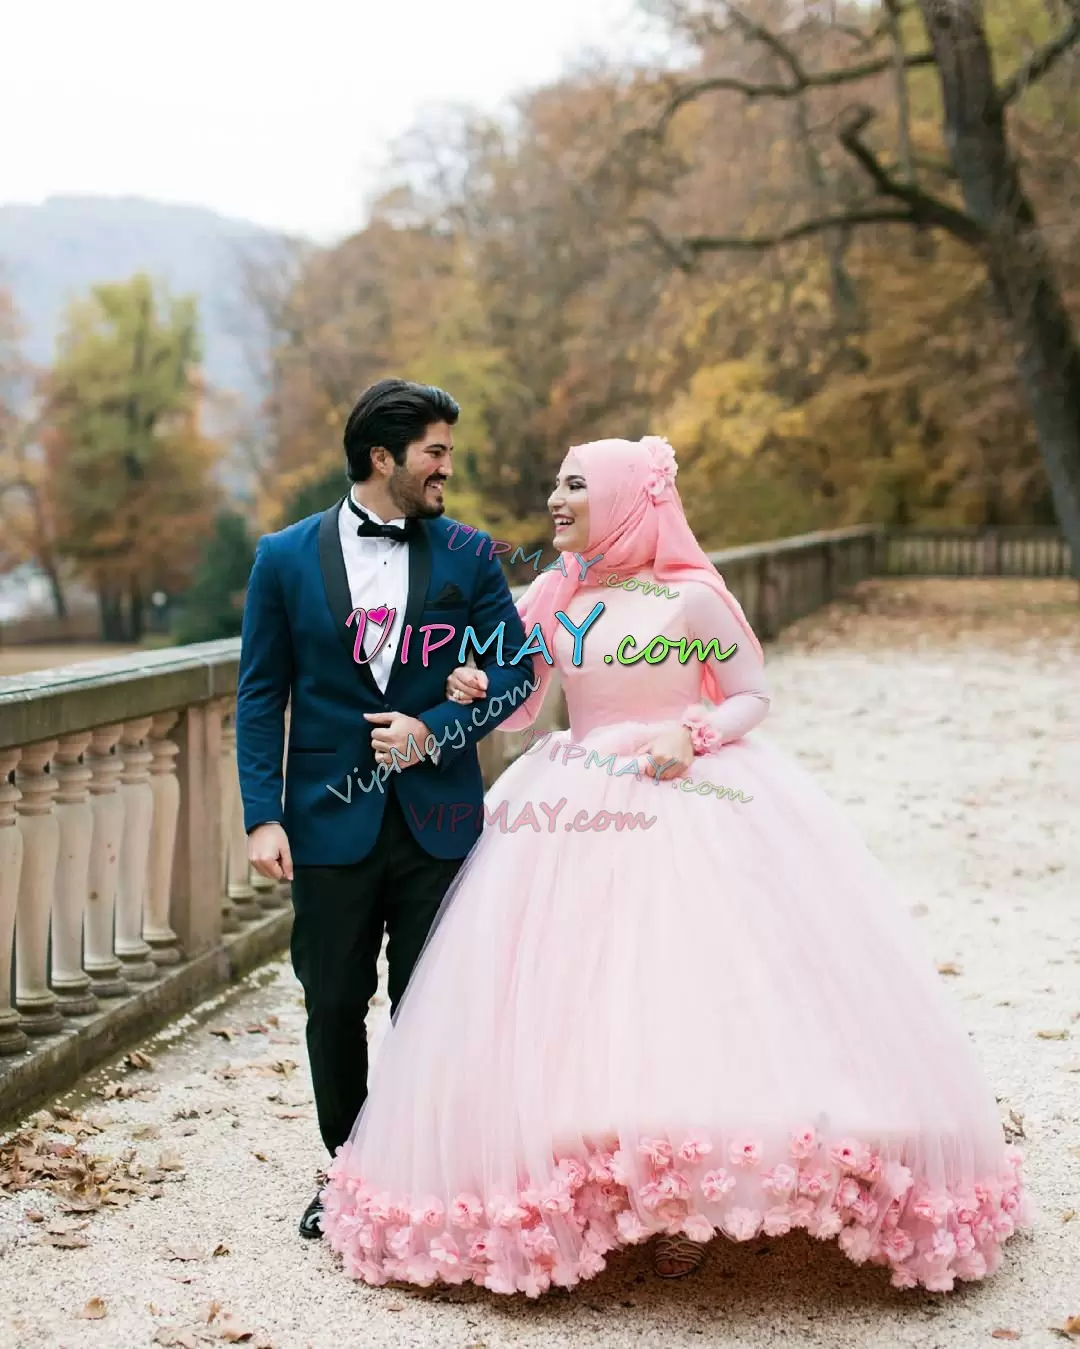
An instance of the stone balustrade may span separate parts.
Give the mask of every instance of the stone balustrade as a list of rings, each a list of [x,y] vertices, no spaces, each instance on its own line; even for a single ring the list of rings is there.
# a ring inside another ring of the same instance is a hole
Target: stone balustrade
[[[0,1114],[59,1084],[120,1038],[119,1026],[141,1030],[280,947],[287,939],[290,914],[287,887],[251,880],[235,759],[234,715],[240,642],[231,640],[80,664],[0,681]]]

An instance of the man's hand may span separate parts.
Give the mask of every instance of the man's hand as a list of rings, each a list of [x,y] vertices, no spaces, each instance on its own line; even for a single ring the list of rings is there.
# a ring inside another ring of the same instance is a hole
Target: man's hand
[[[248,836],[248,847],[249,859],[255,871],[262,876],[276,881],[293,880],[293,867],[289,842],[283,827],[277,823],[268,823],[255,827]]]
[[[423,750],[425,742],[431,733],[426,725],[418,719],[399,712],[364,714],[365,719],[372,723],[371,745],[377,762],[403,768],[422,762],[424,758]],[[391,749],[399,751],[397,759],[392,758]],[[414,738],[414,748],[409,747],[409,736]],[[420,752],[418,758],[416,752],[417,747]]]

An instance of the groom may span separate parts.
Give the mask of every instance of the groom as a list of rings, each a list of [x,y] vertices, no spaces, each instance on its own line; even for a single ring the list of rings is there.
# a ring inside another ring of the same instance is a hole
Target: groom
[[[367,1093],[366,1012],[377,987],[377,957],[387,932],[391,1011],[397,1006],[445,894],[476,833],[420,828],[440,803],[471,803],[478,814],[484,793],[475,744],[534,688],[532,659],[505,668],[480,655],[498,711],[477,730],[470,709],[445,698],[445,680],[459,662],[460,638],[430,652],[428,660],[402,659],[399,644],[406,625],[446,624],[460,634],[471,624],[482,647],[503,622],[511,649],[520,650],[526,639],[505,579],[489,548],[451,552],[446,544],[457,523],[444,517],[443,487],[450,476],[457,403],[443,390],[395,379],[381,381],[364,391],[348,419],[343,441],[351,492],[331,508],[260,540],[246,595],[237,701],[237,757],[251,864],[263,877],[292,881],[294,916],[291,955],[306,998],[308,1050],[320,1131],[330,1154],[346,1141]],[[303,1237],[320,1236],[321,1200],[316,1194],[300,1222]],[[290,716],[284,777],[286,708]],[[352,623],[364,609],[362,634]]]

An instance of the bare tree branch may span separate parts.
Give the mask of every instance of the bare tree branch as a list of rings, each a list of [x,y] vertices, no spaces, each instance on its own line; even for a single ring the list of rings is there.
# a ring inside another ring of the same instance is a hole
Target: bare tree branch
[[[917,224],[920,219],[910,210],[886,207],[864,207],[813,218],[776,233],[753,236],[690,236],[678,239],[665,235],[652,220],[642,217],[634,217],[628,223],[642,227],[679,270],[690,271],[699,254],[720,251],[763,252],[831,230],[871,224],[892,223]]]
[[[688,84],[674,94],[659,116],[653,129],[656,134],[662,134],[674,116],[682,107],[707,93],[721,91],[738,93],[749,99],[770,97],[784,99],[796,98],[811,89],[840,87],[888,71],[894,64],[891,55],[876,60],[825,72],[802,72],[802,78],[791,82],[773,82],[755,83],[729,76],[715,76]],[[916,68],[932,65],[934,60],[932,53],[924,52],[905,57],[905,68]]]
[[[1080,41],[1080,7],[1073,5],[1074,17],[1060,35],[1037,50],[999,86],[998,95],[1000,106],[1005,107],[1023,95],[1027,89],[1048,73],[1067,52]]]
[[[851,109],[845,117],[838,134],[839,142],[859,163],[871,178],[881,195],[895,198],[907,204],[914,219],[920,223],[943,228],[971,246],[979,246],[984,239],[983,231],[975,220],[957,208],[914,185],[902,182],[891,175],[869,147],[861,140],[861,134],[875,116],[874,110],[865,105]]]

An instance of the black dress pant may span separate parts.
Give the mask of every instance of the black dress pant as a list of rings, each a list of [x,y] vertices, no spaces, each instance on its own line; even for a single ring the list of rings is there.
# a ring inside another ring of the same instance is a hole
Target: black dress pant
[[[291,943],[292,964],[303,988],[308,1019],[306,1036],[320,1131],[330,1154],[346,1141],[366,1096],[368,1060],[365,1021],[369,1002],[377,988],[377,961],[385,929],[388,935],[389,993],[392,1013],[399,1002],[445,894],[463,861],[431,857],[411,835],[393,789],[389,790],[382,827],[373,851],[359,863],[346,866],[296,866],[293,883],[294,922]]]

